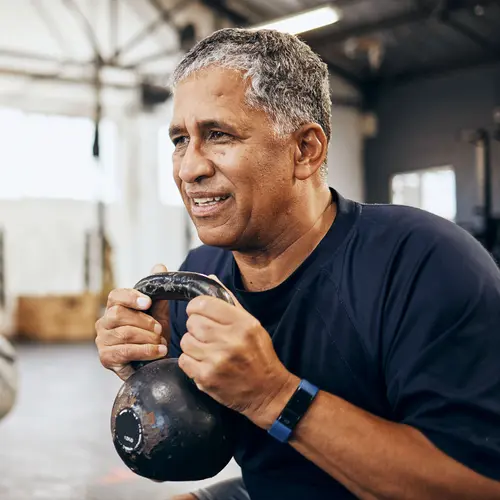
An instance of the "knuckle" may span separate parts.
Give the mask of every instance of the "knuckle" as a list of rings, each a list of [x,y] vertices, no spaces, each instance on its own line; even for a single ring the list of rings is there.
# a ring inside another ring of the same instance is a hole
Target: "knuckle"
[[[188,335],[187,333],[183,335],[180,341],[180,346],[182,350],[185,350],[185,346],[186,348],[188,344],[188,337],[189,333]]]
[[[116,365],[124,364],[125,363],[129,361],[128,359],[130,351],[126,346],[119,346],[115,348],[110,350],[110,356],[111,364]]]
[[[103,318],[101,317],[95,322],[94,327],[97,333],[98,332],[101,328]]]
[[[155,356],[158,352],[158,348],[156,345],[150,344],[146,344],[144,347],[144,351],[147,357],[148,356]]]
[[[113,289],[108,295],[107,305],[109,307],[116,303],[118,299],[119,295],[119,289]]]
[[[214,379],[212,369],[208,368],[206,368],[196,377],[196,381],[205,388],[209,390],[214,388]]]
[[[189,331],[195,327],[196,321],[195,317],[194,316],[190,316],[187,321],[186,323],[186,327],[188,331]]]
[[[107,316],[112,323],[119,323],[123,314],[122,311],[122,307],[118,305],[114,305],[108,309]]]
[[[155,326],[159,323],[153,318],[151,317],[148,319],[149,327],[148,329],[154,332],[155,328]]]
[[[115,329],[113,335],[118,342],[121,343],[128,343],[128,342],[131,338],[131,333],[127,327],[120,327]]]
[[[222,368],[226,365],[228,360],[228,356],[225,354],[221,352],[213,355],[212,362],[215,371],[216,371]]]
[[[254,317],[253,316],[250,320],[250,326],[249,330],[253,331],[258,330],[261,326],[261,322],[260,324],[259,320]]]
[[[102,365],[104,367],[109,369],[112,365],[113,363],[112,356],[111,356],[109,351],[107,350],[100,350],[99,353],[99,358]]]

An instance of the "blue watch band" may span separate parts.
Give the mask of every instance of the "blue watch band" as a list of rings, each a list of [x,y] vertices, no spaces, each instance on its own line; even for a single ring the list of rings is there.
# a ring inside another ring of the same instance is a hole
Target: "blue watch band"
[[[312,402],[319,391],[318,387],[303,379],[300,383],[296,391],[290,399],[280,415],[276,420],[268,431],[270,435],[282,443],[286,443],[289,439],[295,427],[306,412]]]

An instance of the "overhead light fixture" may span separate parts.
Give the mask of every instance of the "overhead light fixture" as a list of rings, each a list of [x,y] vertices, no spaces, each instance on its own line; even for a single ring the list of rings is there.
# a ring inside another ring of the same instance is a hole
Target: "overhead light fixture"
[[[291,34],[297,34],[309,31],[338,22],[341,18],[341,14],[339,9],[329,5],[305,11],[255,26],[249,29],[255,30],[264,29],[272,29]]]

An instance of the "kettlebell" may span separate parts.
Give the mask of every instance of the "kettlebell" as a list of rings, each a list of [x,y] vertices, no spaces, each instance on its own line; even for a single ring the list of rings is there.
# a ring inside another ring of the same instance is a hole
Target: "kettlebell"
[[[121,386],[113,405],[111,417],[111,430],[115,449],[123,461],[134,473],[155,481],[193,481],[205,479],[215,476],[227,465],[233,456],[234,446],[233,421],[234,411],[225,407],[198,389],[195,383],[178,367],[178,358],[168,358],[149,362],[133,362],[136,371]],[[230,295],[218,282],[202,274],[189,272],[165,272],[145,277],[133,287],[151,298],[153,302],[166,299],[188,301],[199,295],[207,295],[219,298],[234,305]]]

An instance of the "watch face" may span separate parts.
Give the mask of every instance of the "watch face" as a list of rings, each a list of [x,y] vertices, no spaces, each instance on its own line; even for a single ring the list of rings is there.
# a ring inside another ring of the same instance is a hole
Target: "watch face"
[[[277,439],[283,442],[287,440],[295,427],[310,406],[318,391],[318,388],[308,382],[303,380],[299,385],[296,391],[291,398],[276,421],[277,425],[273,425],[269,432],[272,435]]]

